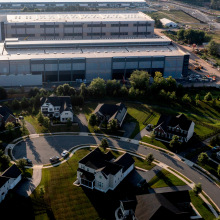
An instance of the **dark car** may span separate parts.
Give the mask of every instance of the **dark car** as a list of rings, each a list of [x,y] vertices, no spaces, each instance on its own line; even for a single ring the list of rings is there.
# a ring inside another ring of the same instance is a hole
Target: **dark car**
[[[22,158],[26,161],[26,162],[28,166],[31,166],[32,165],[32,161],[29,159],[25,157]]]
[[[220,146],[216,146],[212,148],[212,151],[216,152],[220,151]]]
[[[53,156],[55,157],[51,157],[50,160],[51,163],[54,163],[59,161],[59,157],[57,156]]]

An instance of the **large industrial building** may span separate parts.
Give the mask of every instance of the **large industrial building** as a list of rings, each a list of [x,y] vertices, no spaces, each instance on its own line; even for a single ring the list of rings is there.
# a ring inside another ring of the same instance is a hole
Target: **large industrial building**
[[[44,9],[48,7],[66,7],[68,6],[94,8],[122,8],[129,7],[133,8],[138,7],[146,7],[147,5],[145,1],[146,0],[74,0],[62,0],[64,1],[58,0],[12,0],[0,0],[0,8],[5,9],[21,9],[25,7],[29,8],[33,8]]]
[[[83,13],[77,13],[65,14],[61,13],[57,14],[28,14],[6,15],[1,15],[1,37],[4,41],[5,38],[15,38],[32,40],[35,39],[83,39],[106,38],[117,38],[129,36],[130,37],[141,38],[145,37],[152,38],[154,33],[154,21],[148,16],[143,13],[101,13],[85,12]]]
[[[180,78],[187,75],[189,59],[189,55],[185,53],[171,43],[173,42],[165,37],[153,37],[153,25],[154,21],[150,18],[139,12],[134,12],[130,13],[92,13],[93,18],[86,18],[87,13],[82,14],[83,26],[83,33],[87,33],[88,25],[92,22],[86,24],[86,19],[98,24],[106,24],[106,27],[102,29],[102,33],[108,33],[108,36],[97,37],[92,39],[87,37],[83,38],[63,38],[52,40],[42,39],[36,31],[35,40],[12,38],[7,38],[4,42],[0,43],[0,76],[0,86],[28,86],[41,85],[48,82],[68,82],[80,80],[85,80],[88,82],[97,77],[100,77],[106,80],[111,79],[119,79],[128,78],[133,71],[137,69],[146,71],[153,75],[157,71],[162,72],[165,77],[172,76],[175,78]],[[127,27],[123,27],[123,32],[127,32],[129,35],[111,35],[112,31],[112,24],[119,24],[120,22],[124,24],[128,24]],[[147,35],[140,36],[135,36],[134,32],[144,32],[143,28],[147,29],[152,36],[150,39]],[[52,16],[58,20],[53,20],[54,26],[59,24],[59,20],[57,16]],[[77,16],[74,23],[79,21],[79,14]],[[31,25],[38,25],[37,21]],[[30,20],[33,22],[33,17],[38,15],[34,15]],[[93,27],[98,29],[100,31],[101,27]],[[56,27],[51,29],[56,31]],[[132,30],[135,26],[136,31]],[[137,26],[135,24],[144,24]],[[39,36],[38,40],[36,36]]]

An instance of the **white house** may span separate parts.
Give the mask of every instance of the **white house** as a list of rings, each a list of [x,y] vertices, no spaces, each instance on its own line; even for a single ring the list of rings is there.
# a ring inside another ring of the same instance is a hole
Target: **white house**
[[[20,182],[21,178],[21,172],[18,167],[14,164],[6,170],[0,177],[0,204],[3,201],[6,195],[10,189],[12,189]]]
[[[177,116],[173,116],[161,115],[156,126],[154,130],[156,137],[164,138],[168,139],[172,139],[173,135],[175,135],[179,136],[179,141],[184,142],[188,142],[191,137],[193,136],[195,124],[194,122],[188,119],[187,118],[184,114],[181,114]]]
[[[163,25],[163,26],[167,27],[171,27],[175,28],[179,25],[178,24],[166,18],[162,18],[164,19],[160,19],[160,20]]]
[[[72,122],[73,120],[73,112],[71,102],[71,100],[69,96],[51,96],[46,98],[44,97],[41,98],[41,112],[45,115],[51,117],[60,118],[61,123],[62,122],[66,122],[69,118]]]
[[[100,148],[96,148],[96,149],[89,153],[89,154],[79,161],[79,167],[77,171],[77,179],[80,185],[82,185],[91,189],[95,189],[103,192],[107,192],[109,190],[114,190],[119,184],[134,168],[134,160],[130,154],[126,153],[115,159],[113,155],[109,152],[105,154],[101,152]]]

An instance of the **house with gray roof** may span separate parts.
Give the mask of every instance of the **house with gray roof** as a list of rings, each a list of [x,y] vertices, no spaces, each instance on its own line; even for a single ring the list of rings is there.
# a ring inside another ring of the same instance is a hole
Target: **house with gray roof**
[[[4,106],[0,106],[0,127],[3,126],[8,122],[16,123],[16,119],[14,115],[10,109],[8,107]]]
[[[102,121],[106,121],[110,122],[111,120],[116,119],[118,126],[121,127],[125,118],[127,114],[127,108],[123,103],[113,104],[106,104],[102,103],[97,106],[93,113],[94,114]]]
[[[59,118],[61,122],[67,122],[68,118],[71,121],[73,121],[73,113],[71,101],[70,96],[51,96],[47,97],[42,97],[41,100],[41,111],[45,116]]]
[[[21,178],[21,172],[18,167],[14,164],[13,165],[3,172],[1,176],[0,177],[0,203],[2,202],[10,189],[12,189],[20,182]]]
[[[187,118],[184,114],[181,114],[177,116],[173,116],[161,115],[156,126],[154,130],[155,135],[159,138],[172,139],[173,135],[175,135],[179,136],[179,141],[184,142],[188,142],[191,137],[193,136],[195,123]]]
[[[79,162],[79,167],[77,171],[77,179],[79,184],[86,187],[91,189],[95,189],[106,193],[109,190],[114,190],[120,183],[134,168],[134,161],[131,155],[127,153],[124,154],[115,159],[115,157],[110,153],[112,152],[104,153],[98,148],[96,148],[83,158]]]

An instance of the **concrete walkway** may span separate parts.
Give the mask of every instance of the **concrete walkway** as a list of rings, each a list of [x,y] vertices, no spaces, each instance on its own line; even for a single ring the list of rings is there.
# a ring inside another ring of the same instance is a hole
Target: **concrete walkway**
[[[180,191],[191,190],[191,188],[187,185],[183,186],[178,186],[164,187],[152,189],[149,190],[150,193],[164,193],[171,192]]]
[[[35,165],[33,168],[33,174],[32,178],[25,180],[24,180],[18,184],[18,186],[16,188],[16,192],[20,195],[27,197],[31,195],[31,194],[37,187],[40,184],[42,176],[42,169],[43,165]]]
[[[27,128],[30,134],[37,134],[35,129],[32,124],[31,124],[27,121],[25,121],[26,128]]]
[[[158,172],[162,170],[162,169],[161,167],[156,165],[156,166],[151,169],[151,170],[144,172],[140,170],[137,170],[138,173],[145,179],[146,179],[147,182],[149,182]]]

